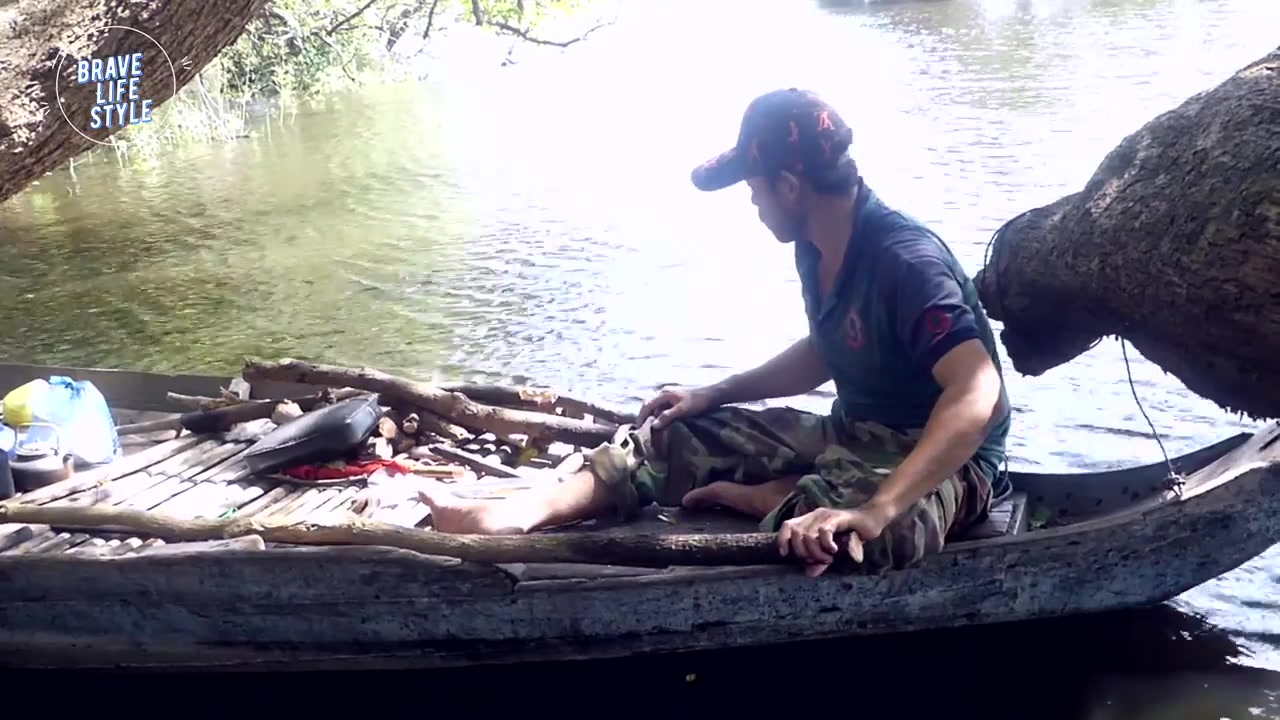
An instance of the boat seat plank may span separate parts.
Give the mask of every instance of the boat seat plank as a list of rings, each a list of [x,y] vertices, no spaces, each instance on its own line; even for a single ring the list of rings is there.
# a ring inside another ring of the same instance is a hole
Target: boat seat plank
[[[975,540],[1016,535],[1029,529],[1027,513],[1028,497],[1025,492],[1015,492],[991,508],[986,521],[960,534],[956,540]]]

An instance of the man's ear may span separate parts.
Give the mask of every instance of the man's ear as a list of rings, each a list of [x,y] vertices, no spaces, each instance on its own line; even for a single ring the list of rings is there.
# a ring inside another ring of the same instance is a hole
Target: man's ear
[[[781,171],[774,183],[774,191],[783,202],[789,207],[794,207],[799,200],[800,190],[800,184],[799,179],[788,171]]]

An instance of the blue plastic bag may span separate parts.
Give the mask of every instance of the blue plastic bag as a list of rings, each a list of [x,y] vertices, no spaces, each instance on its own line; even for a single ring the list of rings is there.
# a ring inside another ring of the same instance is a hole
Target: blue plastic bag
[[[49,379],[50,388],[36,399],[32,414],[34,422],[45,422],[57,425],[64,451],[73,454],[78,465],[96,465],[110,462],[121,456],[121,447],[114,420],[104,396],[90,381],[76,381],[66,376],[54,376]]]
[[[9,460],[13,460],[16,455],[17,432],[6,425],[0,424],[0,453],[4,454]]]

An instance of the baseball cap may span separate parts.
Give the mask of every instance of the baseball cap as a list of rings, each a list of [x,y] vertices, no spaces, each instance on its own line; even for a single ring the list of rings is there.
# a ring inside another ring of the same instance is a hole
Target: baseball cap
[[[744,114],[738,139],[735,146],[695,168],[691,175],[694,186],[703,191],[720,190],[742,181],[748,177],[784,171],[800,174],[827,169],[837,164],[852,142],[852,131],[835,110],[812,92],[791,88],[766,93],[751,102]]]

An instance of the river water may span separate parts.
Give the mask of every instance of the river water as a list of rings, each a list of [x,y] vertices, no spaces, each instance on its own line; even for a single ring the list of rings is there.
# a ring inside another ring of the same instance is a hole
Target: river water
[[[234,372],[242,355],[303,357],[436,377],[531,381],[632,409],[661,382],[704,383],[764,361],[806,330],[791,256],[759,225],[744,189],[698,194],[687,180],[691,167],[732,144],[741,111],[755,94],[797,84],[825,95],[856,129],[854,151],[868,181],[884,198],[937,227],[973,273],[991,234],[1005,219],[1078,189],[1121,137],[1276,46],[1274,0],[947,0],[872,4],[784,0],[646,0],[622,3],[618,22],[565,52],[520,48],[509,68],[483,52],[460,57],[445,37],[429,81],[363,89],[273,121],[245,141],[177,150],[125,171],[106,155],[49,176],[0,211],[0,333],[11,361],[166,370]],[[1153,613],[1021,628],[975,635],[996,675],[1014,665],[1042,690],[1045,713],[1070,696],[1089,717],[1175,717],[1161,708],[1197,708],[1179,717],[1247,717],[1246,708],[1271,707],[1276,655],[1275,584],[1280,558],[1273,552]],[[1183,452],[1252,427],[1199,398],[1130,350],[1133,390],[1117,342],[1111,341],[1037,379],[1005,369],[1016,410],[1011,463],[1026,470],[1089,470],[1161,459],[1132,395],[1135,389],[1170,453]],[[829,392],[788,401],[812,409],[826,408]],[[1022,669],[1032,657],[1051,658],[1044,675]],[[971,701],[976,713],[991,701],[989,689]],[[707,667],[738,667],[742,654]]]

